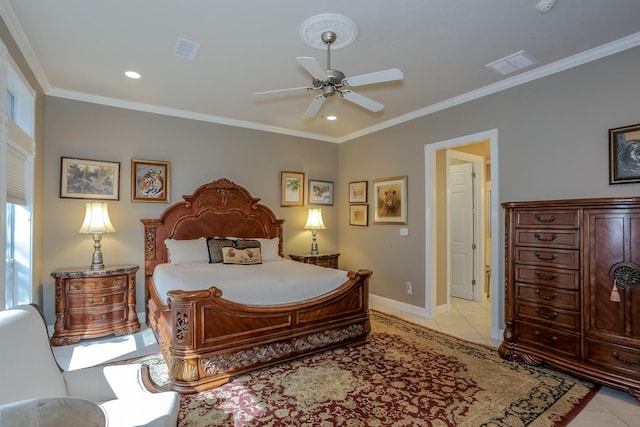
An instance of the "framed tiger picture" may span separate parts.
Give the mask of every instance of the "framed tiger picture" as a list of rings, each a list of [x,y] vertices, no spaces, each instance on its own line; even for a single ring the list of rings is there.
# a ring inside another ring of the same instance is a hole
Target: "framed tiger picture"
[[[132,159],[131,179],[132,181],[132,202],[148,202],[169,203],[170,185],[170,162],[166,161],[143,160],[139,159]]]

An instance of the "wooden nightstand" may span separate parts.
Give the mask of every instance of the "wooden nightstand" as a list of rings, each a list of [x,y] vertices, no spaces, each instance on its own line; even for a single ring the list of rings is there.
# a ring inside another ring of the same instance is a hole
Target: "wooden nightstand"
[[[50,275],[55,278],[55,306],[56,317],[53,335],[50,340],[52,345],[66,345],[78,342],[80,339],[93,338],[112,334],[123,335],[138,332],[140,327],[136,311],[136,276],[139,266],[132,264],[107,266],[101,270],[92,270],[85,268],[63,268],[54,270]]]
[[[330,268],[338,269],[338,258],[340,255],[340,253],[321,253],[317,255],[307,254],[289,254],[289,256],[292,260],[304,263],[307,263]]]

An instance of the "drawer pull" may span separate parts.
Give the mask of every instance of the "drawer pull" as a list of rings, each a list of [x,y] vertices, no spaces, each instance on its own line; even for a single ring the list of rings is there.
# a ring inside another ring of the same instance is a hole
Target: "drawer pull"
[[[81,287],[77,284],[75,284],[74,287],[75,290],[79,290],[80,288]]]
[[[106,297],[102,297],[100,301],[97,301],[92,298],[89,298],[88,301],[91,304],[104,304],[106,301]]]
[[[539,214],[538,214],[534,216],[538,222],[549,223],[555,221],[556,217],[557,216],[553,215],[546,217]]]
[[[535,312],[542,318],[548,320],[550,320],[558,316],[558,313],[556,312],[551,312],[551,314],[546,314],[542,313],[540,309],[536,307]]]
[[[636,363],[627,361],[621,359],[618,353],[614,351],[613,353],[612,351],[612,356],[618,361],[623,364],[629,366],[640,366],[640,363]]]
[[[536,252],[534,253],[537,258],[543,261],[551,261],[555,259],[556,257],[556,255],[555,254],[551,254],[546,256],[543,256],[540,252]]]
[[[545,274],[538,271],[535,271],[536,276],[540,279],[543,280],[547,280],[547,281],[555,279],[557,276],[555,273]]]
[[[540,290],[536,290],[535,292],[537,296],[543,299],[544,300],[549,301],[556,298],[558,295],[558,294],[554,292],[550,295],[545,295],[541,294]]]
[[[89,318],[90,321],[100,321],[108,319],[106,314],[102,314],[99,319],[95,319],[93,315],[90,315]]]
[[[538,340],[546,344],[553,344],[557,342],[557,337],[555,336],[551,336],[553,337],[549,338],[542,337],[540,332],[539,331],[535,331],[534,333]]]
[[[537,233],[534,233],[534,237],[539,241],[544,242],[550,242],[554,241],[557,237],[557,235],[556,233],[552,233],[549,237],[544,237],[539,233],[535,232]]]

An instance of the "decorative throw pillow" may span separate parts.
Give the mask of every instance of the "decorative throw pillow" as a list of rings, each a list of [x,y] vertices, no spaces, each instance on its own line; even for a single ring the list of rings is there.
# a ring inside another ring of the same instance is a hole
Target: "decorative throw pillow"
[[[260,248],[261,246],[259,241],[254,239],[236,239],[238,240],[234,240],[234,244],[233,245],[234,247],[239,249],[252,248]]]
[[[206,238],[203,237],[198,239],[184,240],[166,239],[164,242],[168,252],[169,262],[173,264],[198,263],[209,263],[209,257]]]
[[[222,247],[223,261],[224,264],[261,264],[262,262],[260,248],[250,248],[240,249],[232,247]]]
[[[229,239],[219,238],[208,238],[207,241],[209,257],[209,263],[219,263],[223,262],[222,247],[233,247],[234,241]]]

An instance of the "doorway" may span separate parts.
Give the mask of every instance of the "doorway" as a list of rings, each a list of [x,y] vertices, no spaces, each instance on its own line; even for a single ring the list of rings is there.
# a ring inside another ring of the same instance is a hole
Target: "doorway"
[[[435,317],[438,312],[447,312],[450,307],[450,297],[448,277],[449,253],[447,249],[446,175],[447,175],[446,150],[467,151],[466,147],[483,142],[488,146],[488,153],[485,157],[487,167],[484,171],[486,178],[480,189],[485,199],[485,220],[482,225],[489,239],[475,243],[485,248],[484,260],[476,273],[483,276],[482,280],[490,282],[490,286],[481,291],[482,295],[491,295],[491,334],[493,338],[500,339],[501,333],[499,326],[500,307],[504,298],[499,286],[502,274],[498,271],[499,247],[499,236],[491,236],[491,230],[499,230],[498,163],[498,133],[496,128],[488,131],[425,145],[425,244],[426,251],[425,258],[425,307],[430,317]],[[491,281],[487,279],[491,274]]]

